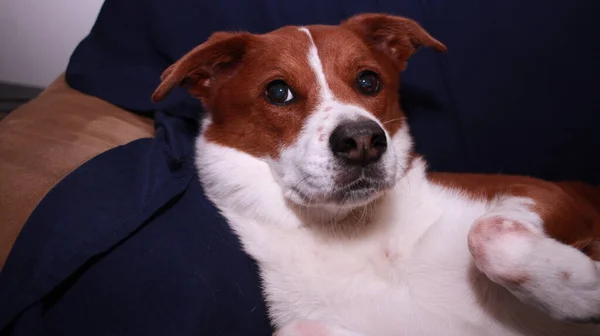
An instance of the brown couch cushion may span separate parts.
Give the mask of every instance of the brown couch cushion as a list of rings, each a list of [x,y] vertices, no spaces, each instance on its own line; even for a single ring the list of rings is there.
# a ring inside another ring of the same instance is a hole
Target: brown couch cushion
[[[69,87],[62,75],[38,97],[10,114],[0,122],[0,268],[1,268],[20,230],[34,208],[50,189],[75,168],[91,158],[109,149],[136,139],[155,135],[152,120],[133,114],[94,97],[83,94]]]

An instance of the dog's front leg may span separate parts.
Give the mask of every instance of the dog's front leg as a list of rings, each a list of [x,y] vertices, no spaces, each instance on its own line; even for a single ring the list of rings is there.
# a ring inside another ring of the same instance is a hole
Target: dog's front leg
[[[339,327],[326,325],[326,324],[314,321],[306,320],[295,320],[285,325],[275,332],[274,336],[368,336],[362,334],[350,331]]]
[[[600,264],[584,253],[587,250],[563,243],[548,234],[550,230],[541,213],[535,210],[541,200],[537,199],[507,196],[498,200],[489,212],[475,222],[468,235],[468,245],[475,264],[488,278],[506,288],[523,302],[540,308],[556,319],[577,322],[600,322]],[[564,212],[567,202],[558,204],[543,204],[546,209],[556,209]],[[568,229],[577,227],[576,223],[566,223]]]

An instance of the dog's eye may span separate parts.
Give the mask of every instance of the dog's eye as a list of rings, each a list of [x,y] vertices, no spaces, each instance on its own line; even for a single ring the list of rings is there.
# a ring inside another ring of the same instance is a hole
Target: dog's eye
[[[273,104],[278,105],[283,105],[291,101],[294,97],[292,92],[288,85],[284,81],[280,80],[276,80],[269,83],[266,88],[265,94],[267,101]]]
[[[367,70],[361,72],[358,77],[357,82],[358,87],[361,92],[367,95],[373,95],[379,92],[381,85],[381,81],[379,77],[376,73],[372,71]]]

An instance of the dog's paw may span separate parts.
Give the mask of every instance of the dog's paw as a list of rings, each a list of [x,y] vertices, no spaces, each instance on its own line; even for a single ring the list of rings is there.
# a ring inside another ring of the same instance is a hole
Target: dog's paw
[[[468,235],[468,246],[476,266],[493,281],[505,286],[516,286],[521,285],[528,281],[531,277],[523,264],[526,256],[530,254],[535,245],[535,240],[539,238],[523,224],[517,221],[500,216],[493,216],[476,221]]]
[[[547,236],[526,221],[498,214],[491,216],[485,216],[475,222],[468,235],[468,246],[477,268],[491,280],[503,286],[525,303],[538,307],[554,318],[565,321],[581,323],[594,323],[600,319],[600,265],[575,248],[561,243]]]

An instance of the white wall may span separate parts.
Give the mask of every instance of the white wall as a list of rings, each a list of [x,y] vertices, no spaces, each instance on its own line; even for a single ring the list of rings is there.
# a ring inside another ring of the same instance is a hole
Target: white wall
[[[81,39],[87,35],[94,22],[104,0],[0,0],[0,81],[21,84],[44,87],[51,83],[66,68],[70,55]]]

